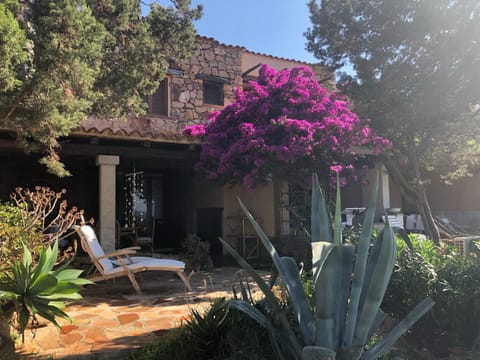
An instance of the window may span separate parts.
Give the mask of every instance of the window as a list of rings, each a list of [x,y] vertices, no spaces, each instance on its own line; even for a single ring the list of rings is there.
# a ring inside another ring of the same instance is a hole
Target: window
[[[160,84],[156,91],[151,95],[147,96],[148,108],[147,115],[153,115],[168,116],[168,79],[163,79]]]
[[[223,83],[203,80],[203,102],[207,104],[224,105],[224,100]]]

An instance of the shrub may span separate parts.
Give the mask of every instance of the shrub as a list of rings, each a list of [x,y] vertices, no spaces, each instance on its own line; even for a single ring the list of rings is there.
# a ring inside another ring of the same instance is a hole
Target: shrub
[[[195,271],[205,270],[209,270],[213,267],[212,260],[210,256],[210,244],[207,242],[202,240],[195,234],[188,234],[187,238],[186,238],[182,244],[183,256],[186,263],[187,267]]]
[[[131,353],[127,359],[132,360],[155,360],[159,359],[180,360],[187,360],[194,359],[198,360],[223,359],[243,359],[247,360],[273,359],[273,353],[268,344],[268,334],[252,320],[241,313],[229,308],[228,303],[223,299],[216,299],[204,313],[192,310],[189,319],[185,320],[181,327],[173,330],[163,335],[154,343]]]
[[[34,227],[26,229],[22,226],[22,209],[10,203],[0,204],[0,269],[4,269],[14,261],[21,259],[23,254],[23,244],[26,244],[32,252],[38,254],[43,245],[42,237],[38,235],[38,230]]]
[[[11,261],[21,259],[23,242],[34,255],[34,261],[42,247],[50,245],[68,236],[71,229],[81,218],[83,211],[74,207],[68,208],[66,200],[61,200],[67,190],[56,192],[47,187],[36,186],[33,191],[22,188],[16,188],[14,193],[10,195],[11,203],[0,204],[0,269],[5,268],[4,264],[9,264],[7,260]],[[66,248],[61,256],[60,260],[68,258],[74,252],[74,248]]]
[[[413,236],[409,236],[416,252],[411,252],[402,241],[398,240],[398,249],[395,268],[382,306],[393,318],[398,319],[404,316],[409,306],[425,296],[429,296],[437,303],[432,311],[414,325],[412,339],[436,353],[450,346],[465,346],[470,348],[475,337],[479,335],[480,325],[480,260],[477,255],[463,256],[455,252],[453,247],[438,247],[433,242],[420,240]]]

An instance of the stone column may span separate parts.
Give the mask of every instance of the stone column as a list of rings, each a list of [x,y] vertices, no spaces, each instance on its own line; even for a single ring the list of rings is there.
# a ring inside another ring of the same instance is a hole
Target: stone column
[[[389,179],[389,175],[384,165],[380,165],[381,177],[381,197],[382,195],[383,208],[386,209],[390,208],[390,198]]]
[[[99,221],[100,229],[98,233],[99,239],[105,252],[110,252],[115,250],[115,232],[116,210],[116,167],[119,163],[119,156],[113,155],[98,155],[96,161],[97,166],[99,166]]]

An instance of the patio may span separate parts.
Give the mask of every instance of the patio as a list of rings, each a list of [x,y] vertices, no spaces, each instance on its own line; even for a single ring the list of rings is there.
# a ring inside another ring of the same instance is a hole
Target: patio
[[[25,355],[32,354],[51,356],[55,359],[121,359],[132,350],[151,342],[163,332],[176,327],[189,315],[191,309],[202,309],[207,307],[214,298],[232,296],[231,288],[233,275],[239,268],[225,267],[206,272],[199,272],[192,275],[190,279],[193,292],[185,292],[184,284],[172,273],[159,271],[143,273],[141,283],[143,294],[137,295],[126,277],[102,282],[88,287],[82,291],[84,297],[82,301],[69,304],[65,310],[73,320],[73,324],[61,319],[61,331],[50,324],[46,324],[36,329],[34,334],[28,329],[25,335],[25,343],[18,348],[18,352]]]

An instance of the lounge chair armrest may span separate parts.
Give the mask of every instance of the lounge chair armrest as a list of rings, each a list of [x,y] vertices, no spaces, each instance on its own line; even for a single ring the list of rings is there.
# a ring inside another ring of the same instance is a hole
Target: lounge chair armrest
[[[122,257],[136,254],[136,250],[134,249],[129,249],[125,248],[127,249],[120,249],[97,258],[97,260],[105,258],[118,257]]]
[[[131,246],[133,247],[129,247],[120,249],[118,250],[133,250],[138,251],[136,250],[141,250],[141,247],[139,246]]]

